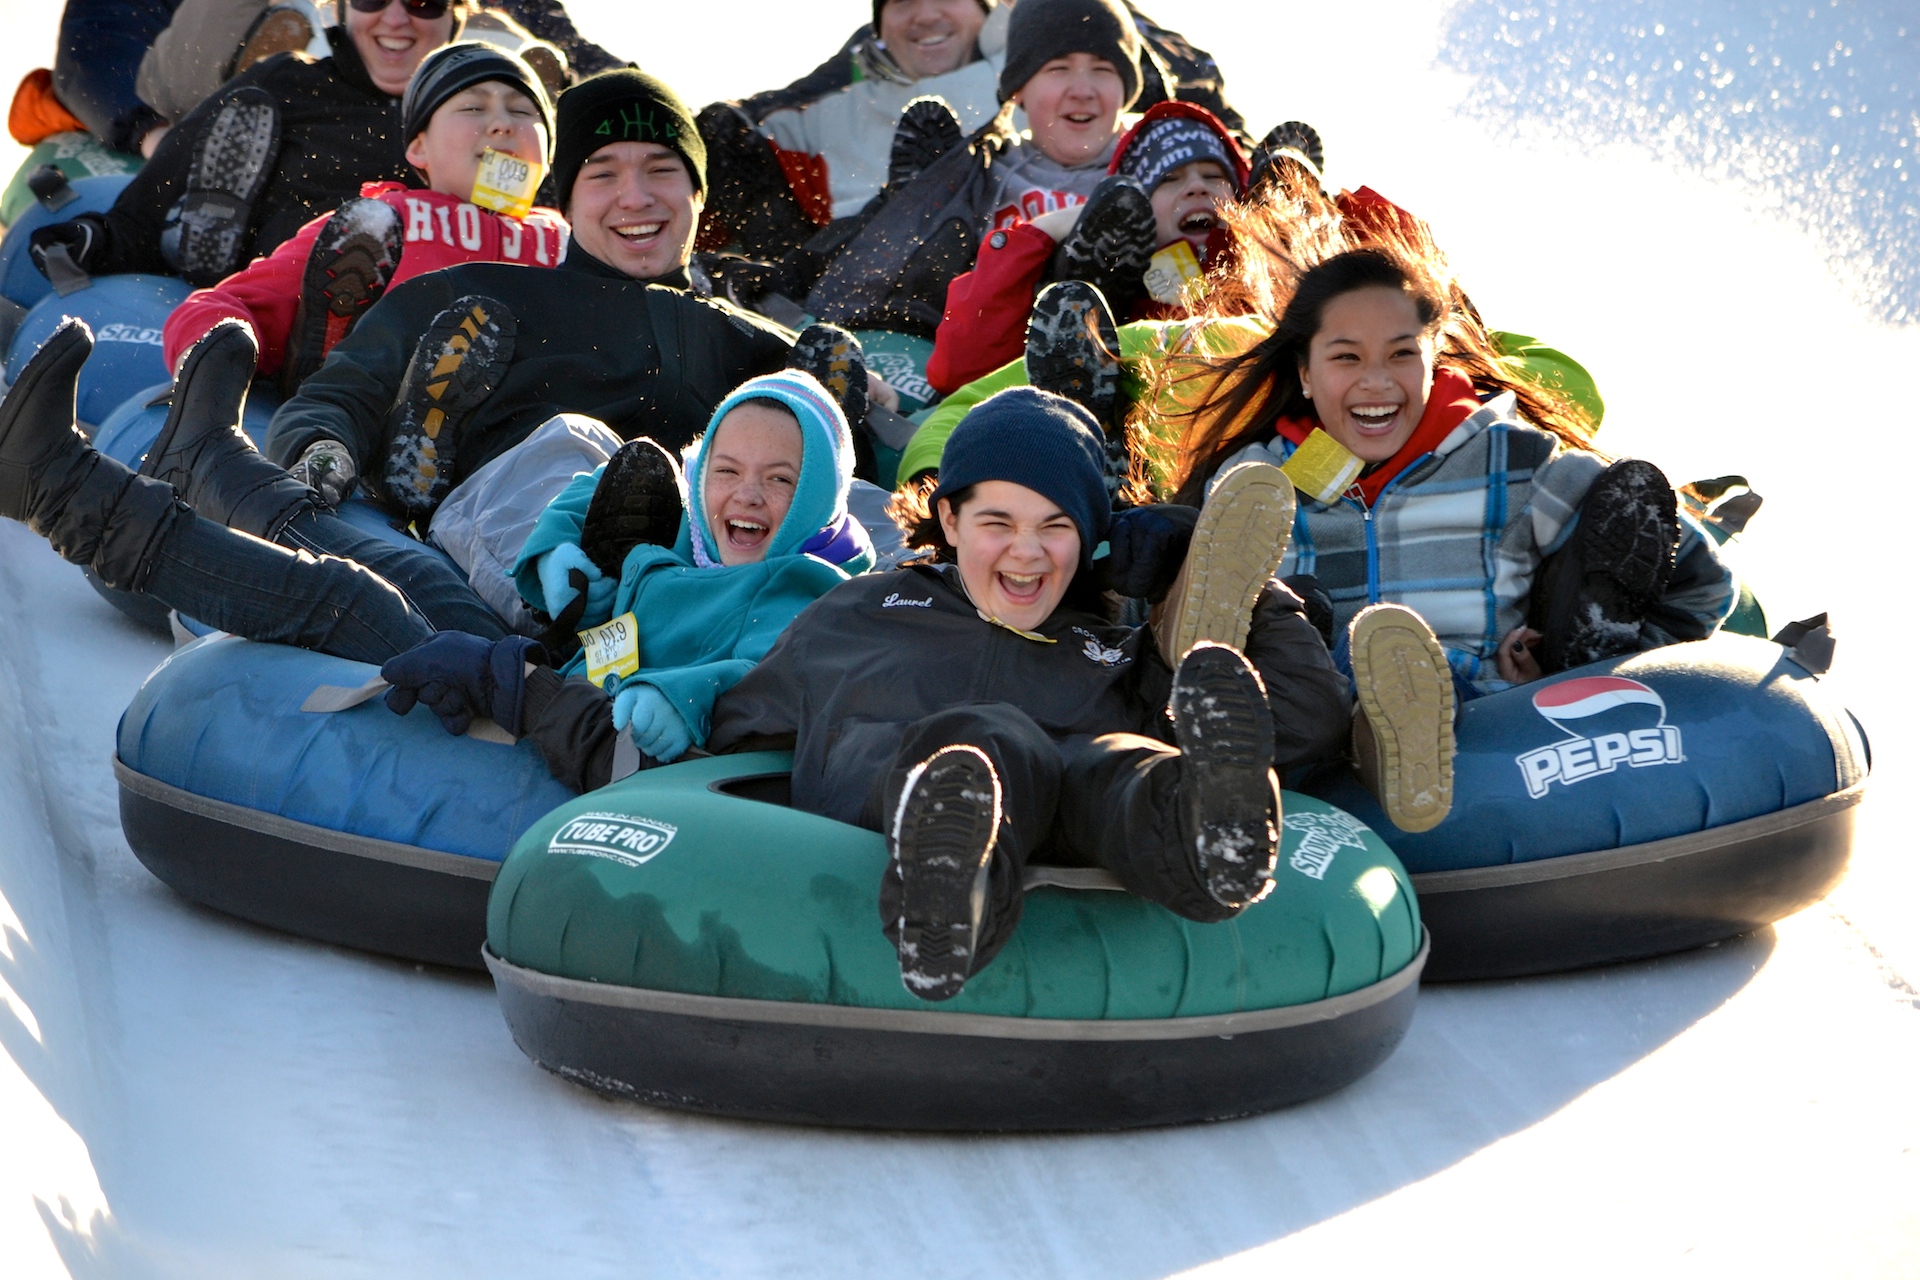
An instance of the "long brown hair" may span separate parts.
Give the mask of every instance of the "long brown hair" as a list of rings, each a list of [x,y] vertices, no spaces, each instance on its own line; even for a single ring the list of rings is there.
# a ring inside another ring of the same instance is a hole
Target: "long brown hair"
[[[1174,473],[1178,502],[1199,506],[1207,484],[1226,458],[1247,445],[1268,438],[1281,418],[1315,418],[1315,411],[1300,387],[1299,369],[1330,301],[1360,288],[1384,286],[1402,290],[1416,308],[1425,332],[1435,343],[1435,363],[1467,375],[1479,397],[1512,391],[1521,419],[1589,452],[1591,430],[1583,413],[1561,394],[1518,378],[1504,366],[1492,339],[1423,224],[1389,205],[1351,206],[1342,212],[1315,192],[1281,188],[1225,214],[1244,252],[1239,274],[1215,283],[1203,305],[1199,323],[1251,315],[1267,335],[1236,353],[1181,352],[1162,360],[1151,391],[1135,411],[1174,419],[1180,443]],[[1164,426],[1141,433],[1164,439],[1171,433]]]

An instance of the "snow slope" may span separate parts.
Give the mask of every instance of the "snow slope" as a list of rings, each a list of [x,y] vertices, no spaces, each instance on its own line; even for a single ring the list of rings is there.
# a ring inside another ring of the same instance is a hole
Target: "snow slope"
[[[1407,1042],[1378,1072],[1337,1096],[1275,1116],[1195,1129],[1109,1137],[970,1139],[838,1134],[698,1119],[600,1100],[542,1074],[513,1048],[486,983],[275,936],[185,904],[141,870],[120,838],[109,758],[116,716],[166,647],[129,627],[22,527],[0,526],[0,1273],[9,1277],[864,1275],[941,1267],[985,1274],[1140,1276],[1282,1273],[1911,1275],[1920,1270],[1920,891],[1902,801],[1919,779],[1910,716],[1904,477],[1914,470],[1916,225],[1908,183],[1920,86],[1920,23],[1888,3],[1378,4],[1309,7],[1159,2],[1151,11],[1221,55],[1235,96],[1256,124],[1306,117],[1327,135],[1334,183],[1369,183],[1429,217],[1490,322],[1544,337],[1587,362],[1610,400],[1605,442],[1689,476],[1743,471],[1770,499],[1743,551],[1778,620],[1831,608],[1842,638],[1838,682],[1873,733],[1877,774],[1854,871],[1832,899],[1762,934],[1666,960],[1543,980],[1426,989]],[[712,11],[575,2],[583,27],[704,99],[759,87],[822,57],[867,8],[846,0],[807,6],[821,28],[712,60],[695,29]],[[8,81],[47,8],[9,1]],[[799,6],[741,2],[736,30],[790,30]]]

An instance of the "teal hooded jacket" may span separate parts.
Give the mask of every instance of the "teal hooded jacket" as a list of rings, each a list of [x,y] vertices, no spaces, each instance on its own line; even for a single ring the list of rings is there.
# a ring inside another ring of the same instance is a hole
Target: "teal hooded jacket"
[[[583,629],[631,611],[638,626],[641,670],[608,689],[610,695],[634,684],[652,684],[681,712],[697,746],[706,743],[714,701],[753,668],[802,609],[839,584],[873,566],[872,544],[846,507],[854,460],[851,434],[839,406],[809,374],[789,371],[755,378],[740,385],[717,408],[688,461],[688,510],[673,548],[641,543],[626,554],[611,610],[604,616],[582,618]],[[793,413],[802,431],[802,460],[792,502],[760,563],[730,566],[719,563],[704,503],[706,449],[717,427],[735,406],[753,399],[773,400]],[[541,515],[515,563],[514,576],[524,598],[534,607],[544,607],[536,561],[564,542],[577,544],[601,469],[578,476]],[[577,656],[559,674],[585,677],[585,657]]]

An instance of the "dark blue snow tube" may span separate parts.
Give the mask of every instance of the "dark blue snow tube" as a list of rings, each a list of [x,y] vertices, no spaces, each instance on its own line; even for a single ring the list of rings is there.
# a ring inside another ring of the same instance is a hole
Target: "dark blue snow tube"
[[[134,274],[98,277],[89,286],[66,296],[48,294],[32,307],[13,334],[6,362],[8,380],[13,380],[66,316],[83,319],[93,332],[95,347],[80,373],[75,416],[90,428],[99,424],[139,392],[171,377],[163,358],[162,329],[169,314],[192,290],[185,282],[171,277]]]
[[[74,198],[52,211],[39,201],[29,205],[0,241],[0,296],[23,307],[32,307],[52,292],[52,286],[34,263],[28,251],[31,234],[41,227],[70,220],[84,213],[103,213],[110,208],[133,174],[104,174],[70,180],[68,190]]]
[[[1845,871],[1853,818],[1870,762],[1864,733],[1849,712],[1778,643],[1724,633],[1711,639],[1611,660],[1465,703],[1459,709],[1453,810],[1440,826],[1418,835],[1398,831],[1348,771],[1329,771],[1298,786],[1343,808],[1379,832],[1411,871],[1435,947],[1427,976],[1440,979],[1516,975],[1660,954],[1743,933],[1782,918],[1824,896]]]
[[[213,636],[182,647],[147,679],[119,724],[116,760],[123,827],[132,850],[157,877],[188,898],[236,916],[303,936],[414,960],[480,969],[488,890],[501,862],[521,833],[574,794],[553,779],[531,742],[510,745],[448,735],[424,706],[405,717],[392,715],[377,697],[344,712],[308,713],[301,706],[321,685],[355,689],[378,675],[377,668],[283,646]]]

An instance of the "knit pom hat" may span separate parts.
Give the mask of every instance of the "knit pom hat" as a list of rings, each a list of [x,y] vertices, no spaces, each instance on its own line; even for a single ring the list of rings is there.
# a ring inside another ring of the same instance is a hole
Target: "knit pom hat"
[[[1237,142],[1213,113],[1194,104],[1174,101],[1155,103],[1120,141],[1110,171],[1132,177],[1150,194],[1167,175],[1190,163],[1209,160],[1219,164],[1240,194],[1244,194],[1249,179],[1249,165]]]
[[[625,141],[658,143],[675,151],[684,161],[696,191],[706,190],[706,147],[689,110],[673,90],[657,78],[632,67],[611,69],[581,81],[561,95],[557,108],[552,179],[562,209],[568,205],[575,179],[589,156],[604,145]]]
[[[1076,53],[1087,53],[1111,62],[1119,70],[1124,91],[1120,109],[1125,112],[1138,97],[1143,83],[1140,70],[1141,42],[1134,20],[1120,0],[1020,0],[1013,11],[1008,30],[1006,61],[997,84],[1000,102],[1011,100],[1049,61]]]
[[[692,561],[702,568],[721,564],[705,502],[705,473],[710,446],[720,425],[737,406],[755,400],[770,400],[786,408],[799,422],[802,440],[802,460],[789,510],[768,541],[766,559],[799,554],[816,554],[837,564],[849,558],[839,553],[839,544],[850,543],[865,551],[865,566],[872,563],[871,543],[848,513],[848,495],[853,478],[854,448],[851,432],[839,404],[809,373],[790,370],[748,379],[727,396],[716,409],[687,466],[690,518],[686,524]]]
[[[1067,398],[1030,387],[1016,387],[999,392],[974,407],[952,431],[942,453],[938,487],[929,500],[930,504],[980,482],[999,480],[1024,486],[1053,501],[1075,524],[1081,537],[1080,564],[1084,569],[1108,534],[1111,510],[1105,479],[1105,450],[1099,426],[1088,410]]]
[[[422,61],[409,81],[402,100],[402,131],[408,143],[427,128],[435,111],[465,89],[494,80],[517,88],[537,105],[548,136],[548,154],[553,153],[554,107],[541,80],[521,58],[494,45],[477,41],[462,41],[437,48]]]

